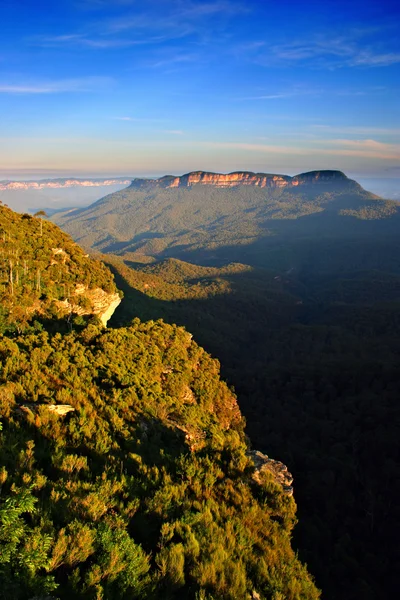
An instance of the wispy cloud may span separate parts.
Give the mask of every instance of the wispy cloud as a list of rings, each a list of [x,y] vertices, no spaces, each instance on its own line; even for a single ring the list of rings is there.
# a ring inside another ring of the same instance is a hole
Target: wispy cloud
[[[163,130],[163,133],[174,135],[179,135],[177,136],[184,135],[184,131],[182,130]]]
[[[255,95],[238,98],[238,100],[252,100],[256,101],[269,100],[284,99],[291,98],[299,96],[320,96],[324,91],[323,89],[315,88],[307,88],[298,86],[300,87],[293,87],[292,89],[279,91],[270,93],[263,93]]]
[[[88,77],[84,78],[70,79],[42,82],[26,82],[0,83],[0,93],[5,94],[54,94],[70,92],[93,92],[98,91],[110,86],[113,81],[111,78],[103,77]]]
[[[374,50],[367,50],[365,51],[361,51],[357,53],[351,58],[349,58],[349,66],[368,66],[372,67],[387,66],[400,63],[400,52],[374,53]]]
[[[372,139],[355,140],[345,139],[335,139],[331,140],[325,140],[321,143],[325,145],[340,146],[343,151],[354,151],[359,152],[363,155],[371,155],[378,156],[382,158],[396,158],[400,159],[400,144],[392,144],[380,142]]]
[[[385,160],[400,160],[400,145],[390,144],[385,144],[371,140],[329,140],[324,142],[324,147],[316,147],[272,145],[237,142],[205,142],[204,144],[215,148],[234,149],[252,152],[265,153],[273,155],[277,154],[315,157],[320,155],[333,156],[352,156],[362,158],[371,158]]]
[[[168,28],[170,34],[175,37],[179,32],[182,37],[196,30],[200,22],[211,17],[221,16],[225,18],[249,12],[249,10],[242,2],[233,2],[230,0],[217,0],[206,2],[200,2],[172,0],[164,5],[164,11],[158,4],[158,10],[154,11],[154,2],[152,10],[144,10],[140,13],[136,10],[134,14],[126,14],[122,17],[111,20],[108,24],[108,28],[110,32],[119,32],[129,30],[160,30],[162,31]]]
[[[118,117],[113,117],[113,120],[129,122],[140,123],[156,123],[165,122],[166,120],[167,119],[149,118],[134,117],[126,116],[116,116]]]
[[[93,10],[100,9],[109,8],[110,4],[110,0],[75,0],[75,4],[77,8],[85,10]],[[113,0],[113,6],[127,6],[134,5],[138,0]]]
[[[43,36],[32,38],[32,43],[45,47],[70,46],[82,46],[95,49],[105,49],[120,48],[139,45],[155,45],[192,36],[192,43],[195,38],[212,36],[215,31],[225,28],[227,19],[250,11],[242,2],[227,0],[193,1],[173,0],[161,3],[153,0],[149,0],[139,8],[136,3],[134,9],[129,7],[132,2],[119,0],[119,17],[109,18],[87,25],[86,31],[71,32],[52,36]],[[108,5],[110,3],[95,0],[87,4],[93,4],[94,8]],[[120,10],[125,4],[126,10]]]
[[[307,151],[303,149],[290,146],[272,145],[238,142],[204,142],[201,144],[215,148],[235,149],[253,152],[284,154],[291,154],[302,155],[307,154]]]
[[[288,98],[292,98],[292,97],[297,94],[288,92],[289,93],[282,93],[270,94],[254,96],[251,96],[240,98],[240,100],[271,100]]]
[[[299,38],[287,43],[281,43],[269,45],[260,41],[241,49],[250,55],[256,63],[267,66],[280,65],[311,64],[314,68],[369,67],[383,67],[400,63],[400,53],[390,40],[384,41],[380,37],[379,42],[369,38],[375,31],[375,29],[353,30],[342,35],[319,34],[306,39]]]
[[[249,7],[240,2],[229,0],[213,0],[215,1],[203,2],[185,2],[180,12],[182,17],[188,17],[196,19],[205,16],[213,16],[217,14],[221,14],[224,16],[232,16],[250,12]]]
[[[400,128],[386,128],[366,126],[335,126],[316,124],[311,126],[315,131],[323,133],[339,133],[343,134],[366,135],[386,135],[384,136],[396,135],[396,136],[400,135]]]
[[[124,48],[134,46],[147,45],[159,43],[160,39],[156,37],[155,38],[139,39],[129,39],[116,37],[112,38],[103,37],[99,35],[90,37],[90,36],[82,34],[74,34],[73,33],[64,35],[45,37],[37,37],[33,39],[33,44],[46,48],[53,48],[61,46],[79,46],[96,49],[103,49]]]
[[[150,68],[161,68],[187,64],[195,62],[199,59],[199,55],[192,53],[179,52],[169,53],[163,53],[163,58],[153,60],[146,63],[146,66]]]

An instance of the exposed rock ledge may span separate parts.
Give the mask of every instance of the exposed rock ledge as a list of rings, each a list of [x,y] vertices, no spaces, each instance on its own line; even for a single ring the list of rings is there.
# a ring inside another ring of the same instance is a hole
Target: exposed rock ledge
[[[281,462],[274,460],[259,451],[254,450],[248,452],[249,457],[253,460],[255,468],[253,475],[253,480],[261,484],[260,474],[267,471],[272,474],[275,480],[283,489],[284,495],[293,496],[293,489],[292,485],[293,481],[293,477],[286,466]]]
[[[75,411],[75,408],[70,405],[60,405],[40,403],[27,403],[18,407],[21,412],[32,413],[36,411],[40,408],[43,408],[58,415],[63,416],[67,414],[72,411]]]
[[[325,170],[323,171],[313,171],[306,173],[302,173],[293,177],[285,175],[239,171],[226,174],[197,171],[180,176],[168,175],[155,180],[138,178],[133,180],[130,189],[146,189],[154,187],[165,188],[178,188],[185,187],[189,188],[193,186],[204,185],[211,185],[218,188],[228,188],[240,186],[252,186],[264,188],[291,188],[304,185],[317,184],[334,184],[342,186],[350,186],[355,183],[348,179],[342,172],[338,171]]]
[[[88,307],[81,305],[74,301],[74,297],[62,301],[58,301],[58,305],[64,312],[72,312],[79,315],[95,315],[99,317],[103,325],[106,326],[108,321],[111,317],[121,301],[120,296],[116,293],[109,293],[100,288],[89,289],[82,284],[78,284],[75,289],[74,294],[75,298],[78,296],[84,296],[89,302],[90,306]]]

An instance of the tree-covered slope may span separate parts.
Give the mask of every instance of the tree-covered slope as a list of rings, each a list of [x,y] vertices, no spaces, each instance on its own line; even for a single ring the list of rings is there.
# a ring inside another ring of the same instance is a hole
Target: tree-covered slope
[[[69,320],[67,329],[59,305],[65,288],[95,290],[102,288],[114,292],[113,276],[103,264],[92,260],[54,225],[28,215],[16,215],[6,207],[1,208],[2,302],[5,329],[0,338],[0,598],[6,600],[29,600],[35,598],[98,600],[186,598],[196,600],[279,599],[306,600],[320,597],[313,580],[290,546],[296,508],[289,486],[283,485],[278,471],[286,472],[282,465],[274,466],[265,456],[255,468],[244,432],[244,423],[234,393],[219,379],[219,363],[198,346],[184,328],[158,321],[140,322],[138,318],[126,328],[104,330],[97,321],[86,323]],[[182,278],[190,275],[184,264],[170,264],[170,289],[177,289]],[[212,279],[215,269],[205,269],[203,274]],[[243,265],[226,269],[241,272]],[[70,291],[69,304],[77,301]],[[215,289],[224,288],[222,278]]]
[[[220,360],[223,376],[235,386],[251,440],[260,450],[280,457],[294,474],[299,523],[295,530],[295,545],[315,576],[325,598],[334,600],[385,599],[397,595],[397,574],[393,567],[400,559],[397,535],[400,525],[400,513],[397,498],[400,493],[398,440],[400,432],[398,351],[400,347],[400,244],[397,236],[343,236],[334,238],[293,239],[267,249],[249,248],[247,255],[270,269],[235,264],[220,268],[199,266],[172,259],[144,265],[135,264],[126,257],[103,257],[114,271],[118,285],[125,292],[123,301],[111,323],[122,325],[136,315],[143,319],[159,318],[184,325],[193,333],[197,341]]]
[[[0,207],[0,330],[20,328],[36,314],[42,317],[52,316],[56,317],[75,312],[83,314],[98,313],[116,299],[116,288],[110,271],[100,262],[92,259],[66,234],[53,224],[42,218],[44,214],[33,217],[27,214],[18,214],[4,206]]]
[[[185,253],[207,248],[211,251],[224,246],[245,246],[284,231],[292,220],[301,221],[301,227],[307,227],[308,218],[319,215],[324,226],[352,221],[387,219],[398,215],[398,206],[395,202],[387,201],[378,198],[341,173],[333,171],[326,177],[297,176],[302,185],[283,187],[262,187],[241,184],[231,188],[221,188],[214,184],[168,187],[156,182],[133,183],[125,190],[109,195],[87,208],[54,215],[54,220],[74,237],[74,239],[88,248],[121,254],[134,253],[143,255],[184,257]]]
[[[290,545],[295,509],[294,501],[265,473],[257,483],[253,478],[254,467],[248,456],[242,421],[234,395],[219,378],[219,366],[184,329],[159,322],[140,323],[137,319],[129,328],[101,331],[91,324],[82,333],[50,336],[44,332],[0,340],[0,405],[2,430],[0,434],[1,494],[0,498],[1,580],[0,598],[16,600],[48,595],[57,598],[101,598],[276,599],[313,599],[319,595],[304,566],[298,561]],[[55,404],[68,405],[74,409],[63,417],[50,409]]]

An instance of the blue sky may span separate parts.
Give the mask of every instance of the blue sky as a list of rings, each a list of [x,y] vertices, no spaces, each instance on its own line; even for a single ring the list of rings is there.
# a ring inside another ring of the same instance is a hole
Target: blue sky
[[[30,0],[1,0],[2,39],[0,50],[0,178],[70,175],[157,175],[201,169],[226,172],[239,169],[293,174],[311,169],[338,168],[354,176],[400,177],[400,45],[398,33],[400,14],[397,1],[351,1],[289,2],[245,0],[63,0],[34,2]]]

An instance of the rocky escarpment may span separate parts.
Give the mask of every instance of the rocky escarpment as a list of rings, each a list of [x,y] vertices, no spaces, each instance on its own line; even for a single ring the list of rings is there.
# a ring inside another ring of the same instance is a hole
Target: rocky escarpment
[[[140,189],[147,187],[168,188],[186,188],[199,185],[210,185],[220,188],[230,188],[242,185],[273,189],[276,188],[291,188],[303,185],[328,183],[347,184],[354,183],[339,171],[312,171],[307,173],[303,173],[293,177],[285,175],[247,172],[241,171],[224,174],[199,171],[192,172],[181,176],[165,176],[156,180],[144,179],[136,179],[131,183],[131,188]]]
[[[253,480],[261,484],[262,474],[265,473],[271,474],[275,482],[282,487],[284,494],[290,497],[293,496],[293,478],[286,465],[279,461],[270,458],[259,451],[249,451],[248,453],[249,457],[253,460],[255,469],[253,475]]]
[[[100,288],[88,289],[84,284],[78,284],[75,289],[71,298],[56,302],[58,306],[64,313],[70,312],[80,316],[95,315],[99,318],[105,327],[108,321],[111,317],[121,301],[121,296],[117,293],[110,293]]]

